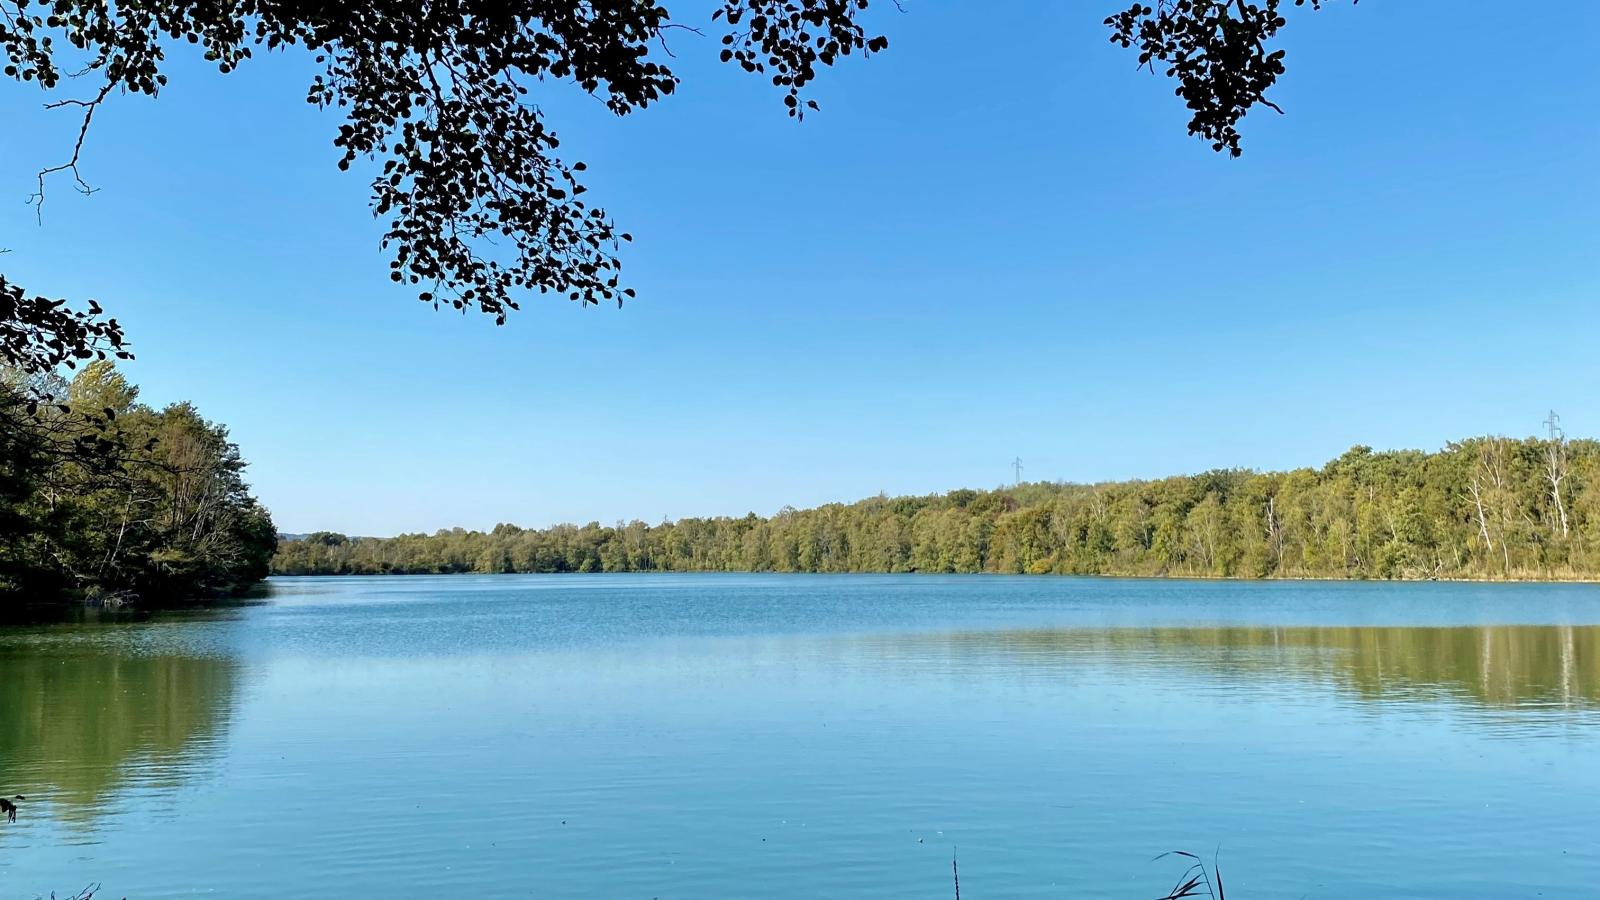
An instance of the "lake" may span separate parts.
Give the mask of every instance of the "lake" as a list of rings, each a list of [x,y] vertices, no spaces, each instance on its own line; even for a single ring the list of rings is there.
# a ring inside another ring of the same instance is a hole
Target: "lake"
[[[1167,892],[1183,866],[1155,855],[1175,848],[1217,857],[1233,898],[1481,898],[1597,896],[1600,882],[1600,586],[1177,581],[925,576],[556,576],[275,579],[263,604],[0,630],[0,792],[27,795],[15,824],[0,823],[0,898],[32,898],[103,882],[106,897],[570,897],[700,900],[715,897],[952,897],[951,854],[958,854],[965,898],[1151,898]]]

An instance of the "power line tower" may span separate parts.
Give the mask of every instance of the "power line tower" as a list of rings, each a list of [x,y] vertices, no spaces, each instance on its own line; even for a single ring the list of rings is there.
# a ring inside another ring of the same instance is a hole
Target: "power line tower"
[[[1546,424],[1549,434],[1549,438],[1552,442],[1556,440],[1559,434],[1564,438],[1564,434],[1559,427],[1560,417],[1553,410],[1549,411],[1547,419],[1542,424]]]
[[[1018,457],[1013,460],[1013,465],[1015,472],[1015,484],[1020,484],[1021,471],[1023,470],[1023,461]]]

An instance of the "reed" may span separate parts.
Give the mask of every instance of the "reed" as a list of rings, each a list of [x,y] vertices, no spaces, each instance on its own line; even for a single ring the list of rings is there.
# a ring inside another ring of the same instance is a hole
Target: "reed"
[[[1155,858],[1157,860],[1170,856],[1178,856],[1192,860],[1192,864],[1184,871],[1171,891],[1156,900],[1176,900],[1204,895],[1212,900],[1225,900],[1222,878],[1219,865],[1215,858],[1209,868],[1201,857],[1184,851],[1170,851]]]

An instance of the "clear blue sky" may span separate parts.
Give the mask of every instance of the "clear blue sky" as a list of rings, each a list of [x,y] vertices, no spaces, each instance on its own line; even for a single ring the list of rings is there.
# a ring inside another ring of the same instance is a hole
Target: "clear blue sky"
[[[503,328],[482,316],[435,312],[388,284],[363,176],[337,172],[331,138],[339,119],[301,102],[310,61],[279,53],[220,77],[178,49],[173,82],[160,98],[121,97],[95,123],[83,170],[101,192],[82,198],[56,180],[40,227],[24,201],[36,169],[67,152],[73,123],[30,89],[1,87],[0,271],[40,293],[101,301],[125,322],[139,356],[127,369],[154,405],[186,398],[229,427],[251,462],[250,480],[283,530],[383,534],[448,527],[730,514],[1005,482],[1018,455],[1028,480],[1154,477],[1214,468],[1316,466],[1354,444],[1430,448],[1476,433],[1532,434],[1553,407],[1575,437],[1600,434],[1600,3],[1563,5],[1553,19],[1505,2],[1376,2],[1290,12],[1288,76],[1272,96],[1289,114],[1248,117],[1244,158],[1231,161],[1185,135],[1182,103],[1106,39],[1101,19],[1123,2],[969,4],[911,0],[904,15],[874,6],[870,20],[892,38],[888,54],[828,71],[814,94],[824,109],[796,125],[770,85],[715,62],[715,36],[672,35],[682,93],[621,121],[572,88],[553,84],[541,98],[571,158],[589,162],[592,191],[635,237],[625,269],[641,297],[621,310],[534,299]],[[694,21],[709,4],[678,3],[679,21]]]

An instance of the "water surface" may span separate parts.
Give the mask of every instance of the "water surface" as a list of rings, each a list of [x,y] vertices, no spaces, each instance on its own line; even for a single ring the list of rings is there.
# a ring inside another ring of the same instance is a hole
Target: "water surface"
[[[264,605],[106,622],[0,629],[0,793],[28,795],[17,824],[0,824],[0,898],[27,898],[101,881],[114,897],[440,896],[637,898],[950,896],[949,859],[957,847],[967,897],[1152,897],[1178,873],[1160,850],[1216,851],[1237,897],[1592,897],[1600,865],[1600,587],[1580,585],[1255,583],[925,576],[460,576],[443,578],[276,580]]]

